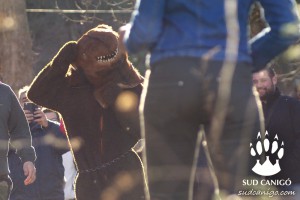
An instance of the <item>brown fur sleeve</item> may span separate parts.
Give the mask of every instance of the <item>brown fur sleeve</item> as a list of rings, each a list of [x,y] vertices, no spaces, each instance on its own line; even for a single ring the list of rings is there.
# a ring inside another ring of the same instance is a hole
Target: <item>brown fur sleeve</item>
[[[61,48],[57,54],[39,73],[35,78],[31,84],[30,88],[28,92],[28,98],[32,101],[39,105],[55,110],[59,110],[58,108],[59,102],[63,98],[63,94],[66,92],[67,88],[66,78],[65,77],[71,63],[75,59],[76,55],[76,42],[68,42]]]

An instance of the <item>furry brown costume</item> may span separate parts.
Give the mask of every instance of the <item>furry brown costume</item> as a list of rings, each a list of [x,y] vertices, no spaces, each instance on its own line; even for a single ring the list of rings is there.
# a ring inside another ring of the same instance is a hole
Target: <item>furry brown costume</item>
[[[144,193],[143,187],[144,183],[144,175],[141,161],[136,153],[131,149],[140,137],[139,133],[137,113],[138,102],[136,101],[142,90],[142,78],[129,61],[126,52],[118,46],[118,34],[107,25],[100,25],[84,34],[77,42],[73,41],[64,45],[53,59],[37,76],[31,85],[28,96],[35,103],[60,112],[64,120],[69,139],[80,138],[82,144],[79,149],[75,151],[75,146],[71,143],[79,174],[76,181],[76,196],[78,200],[120,199],[133,200],[143,199]],[[126,97],[131,97],[125,103],[133,99],[133,105],[120,110],[116,108],[116,101],[122,107],[124,93]]]

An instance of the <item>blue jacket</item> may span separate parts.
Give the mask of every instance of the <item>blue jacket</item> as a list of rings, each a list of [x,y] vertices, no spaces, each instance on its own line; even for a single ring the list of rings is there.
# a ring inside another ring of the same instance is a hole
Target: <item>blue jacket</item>
[[[245,62],[252,63],[257,69],[263,67],[273,58],[286,49],[299,38],[299,31],[297,14],[293,9],[295,5],[294,0],[258,0],[264,8],[265,17],[270,27],[263,30],[259,35],[249,42],[248,33],[248,19],[250,7],[255,0],[236,0],[238,10],[237,14],[233,6],[235,1],[217,0],[174,0],[170,1],[164,0],[138,0],[136,6],[131,23],[131,30],[126,33],[124,38],[127,49],[131,53],[136,53],[141,50],[148,50],[151,54],[150,65],[162,59],[176,56],[203,57],[208,56],[213,60],[236,59],[240,62]],[[237,43],[238,55],[233,51],[235,48],[234,44],[227,45],[233,38]],[[226,26],[225,7],[231,6],[226,14],[234,17],[227,18],[229,26]]]
[[[35,147],[37,158],[35,163],[36,169],[36,181],[32,184],[25,186],[23,182],[25,178],[20,160],[13,150],[10,150],[8,158],[9,161],[10,173],[13,183],[13,189],[11,193],[10,200],[64,200],[64,168],[62,162],[62,154],[69,150],[65,148],[55,148],[52,144],[58,144],[58,141],[46,142],[47,138],[51,138],[51,134],[55,139],[66,139],[65,135],[59,130],[59,125],[52,121],[48,121],[48,128],[43,128],[37,124],[30,124],[30,127],[32,135],[33,146]]]

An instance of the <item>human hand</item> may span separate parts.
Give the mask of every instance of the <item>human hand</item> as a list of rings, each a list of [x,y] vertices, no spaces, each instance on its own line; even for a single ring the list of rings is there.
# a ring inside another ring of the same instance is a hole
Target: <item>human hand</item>
[[[39,108],[34,112],[34,119],[33,121],[41,125],[41,126],[45,128],[48,127],[48,121],[44,112]]]
[[[131,25],[130,24],[126,24],[126,25],[121,26],[118,31],[119,37],[119,46],[122,50],[126,51],[126,48],[124,42],[124,38],[126,31],[129,31],[131,27]]]
[[[29,124],[30,123],[34,120],[34,115],[28,110],[24,110],[25,116]]]
[[[36,169],[34,165],[31,161],[28,161],[24,163],[23,166],[24,176],[25,174],[26,178],[24,181],[24,185],[28,185],[33,183],[35,181],[36,177]]]

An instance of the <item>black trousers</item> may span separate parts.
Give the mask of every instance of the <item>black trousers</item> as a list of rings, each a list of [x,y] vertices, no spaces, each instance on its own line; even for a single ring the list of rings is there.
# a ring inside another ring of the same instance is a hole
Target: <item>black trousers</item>
[[[224,66],[224,63],[215,61],[205,62],[199,59],[182,57],[163,60],[155,65],[146,73],[145,86],[142,96],[140,108],[142,133],[145,140],[144,161],[146,165],[150,195],[152,200],[187,200],[192,171],[197,138],[200,125],[203,125],[206,135],[208,148],[220,189],[233,194],[242,183],[241,179],[247,177],[250,139],[252,134],[257,134],[259,130],[258,111],[257,103],[252,90],[251,66],[243,63],[232,66]],[[232,68],[232,74],[229,73]]]

